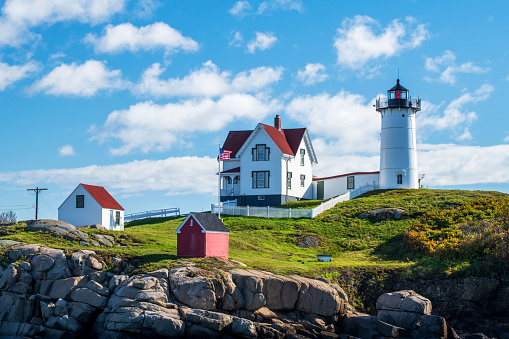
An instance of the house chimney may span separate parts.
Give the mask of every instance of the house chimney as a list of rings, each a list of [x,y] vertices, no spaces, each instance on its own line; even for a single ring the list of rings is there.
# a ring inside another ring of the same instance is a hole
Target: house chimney
[[[276,115],[274,119],[274,127],[276,127],[280,132],[281,128],[281,119],[279,115]]]

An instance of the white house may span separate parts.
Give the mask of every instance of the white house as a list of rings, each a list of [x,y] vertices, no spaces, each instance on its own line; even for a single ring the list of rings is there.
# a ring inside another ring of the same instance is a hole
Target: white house
[[[315,192],[314,199],[322,200],[323,199],[328,199],[369,185],[370,188],[378,188],[379,172],[357,172],[319,178],[314,176],[313,181],[313,191]]]
[[[254,130],[244,131],[230,131],[223,145],[223,149],[232,151],[230,160],[223,161],[223,169],[221,173],[221,201],[237,199],[237,205],[262,206],[278,206],[288,201],[304,199],[313,199],[312,170],[312,165],[318,162],[306,128],[288,129],[282,129],[280,116],[276,115],[273,126],[259,123]]]
[[[84,226],[88,225],[99,224],[111,230],[124,230],[124,210],[120,204],[101,186],[96,186],[83,184],[79,184],[61,205],[58,209],[58,220],[66,222],[76,226]]]

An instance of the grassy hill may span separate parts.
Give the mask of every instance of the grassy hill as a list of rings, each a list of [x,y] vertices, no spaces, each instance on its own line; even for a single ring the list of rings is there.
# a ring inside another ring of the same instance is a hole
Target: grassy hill
[[[460,256],[450,259],[418,251],[410,252],[406,250],[402,232],[408,232],[418,221],[422,221],[426,212],[443,211],[466,205],[477,199],[490,198],[504,198],[504,194],[498,192],[420,189],[412,190],[373,191],[358,198],[342,203],[313,219],[271,219],[224,216],[224,223],[230,230],[230,258],[243,262],[252,267],[283,274],[298,273],[302,275],[313,276],[317,274],[329,274],[337,269],[359,269],[363,268],[386,269],[410,269],[428,267],[452,271],[463,269],[471,264],[470,257]],[[86,230],[86,232],[108,233],[118,238],[122,233],[127,235],[127,247],[103,248],[89,248],[108,256],[119,256],[139,259],[142,268],[148,270],[172,266],[175,261],[180,260],[176,256],[176,229],[184,218],[159,218],[139,220],[126,224],[124,232]],[[52,237],[48,234],[33,233],[24,231],[24,224],[20,223],[13,229],[0,231],[0,238],[36,243],[42,243],[58,248],[74,250],[84,247],[76,243]],[[400,208],[404,211],[400,220],[359,219],[358,214],[379,208]],[[334,257],[332,263],[316,263],[316,254],[330,254]],[[212,260],[190,259],[204,265],[216,265]]]

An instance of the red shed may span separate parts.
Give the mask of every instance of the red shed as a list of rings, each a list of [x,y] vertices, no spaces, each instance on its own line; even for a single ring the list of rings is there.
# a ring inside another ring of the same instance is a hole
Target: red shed
[[[217,257],[228,258],[229,246],[229,231],[220,219],[215,214],[191,212],[176,230],[177,234],[177,256],[182,257],[209,257],[213,256]]]

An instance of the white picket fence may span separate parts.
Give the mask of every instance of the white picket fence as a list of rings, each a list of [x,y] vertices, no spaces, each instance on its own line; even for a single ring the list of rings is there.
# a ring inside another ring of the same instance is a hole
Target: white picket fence
[[[265,207],[239,206],[235,206],[230,202],[223,202],[221,206],[214,204],[211,205],[211,213],[215,214],[219,213],[219,207],[222,214],[237,216],[245,216],[271,218],[314,218],[321,213],[330,209],[339,203],[356,197],[371,190],[375,189],[374,185],[367,184],[356,189],[343,194],[321,203],[320,205],[312,209],[300,209]]]

